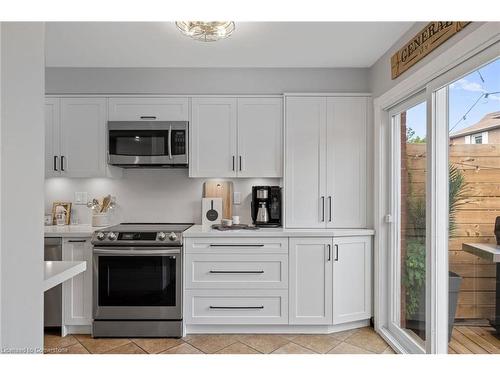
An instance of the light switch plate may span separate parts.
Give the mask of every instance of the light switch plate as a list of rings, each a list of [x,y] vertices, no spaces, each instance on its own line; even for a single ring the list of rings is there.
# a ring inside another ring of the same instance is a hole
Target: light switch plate
[[[241,204],[241,192],[233,192],[233,204],[237,205]]]
[[[86,205],[88,200],[88,193],[86,192],[75,192],[75,194],[74,201],[75,205]]]

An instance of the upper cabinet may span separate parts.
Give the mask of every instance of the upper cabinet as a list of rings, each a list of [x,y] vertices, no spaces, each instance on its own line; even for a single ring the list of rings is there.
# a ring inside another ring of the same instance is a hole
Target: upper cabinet
[[[106,160],[106,126],[107,98],[73,97],[71,98],[47,98],[45,109],[45,134],[46,156],[45,161],[46,177],[62,176],[71,177],[96,177],[109,176]]]
[[[274,97],[222,98],[201,97],[192,99],[192,107],[190,143],[190,177],[282,177],[282,99]]]
[[[113,97],[109,99],[109,121],[188,121],[189,117],[188,104],[188,97],[174,98],[176,97],[163,98],[145,97],[141,98],[119,97]]]
[[[292,96],[286,98],[285,137],[285,226],[289,228],[366,228],[367,162],[367,129],[369,122],[369,97],[355,96],[330,97],[312,96],[304,97]]]

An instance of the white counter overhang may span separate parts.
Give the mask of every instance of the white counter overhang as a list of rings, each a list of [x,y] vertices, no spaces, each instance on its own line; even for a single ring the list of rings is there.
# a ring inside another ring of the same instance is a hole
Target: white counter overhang
[[[64,282],[85,271],[87,267],[86,261],[44,261],[44,273],[43,292],[44,292],[51,288]]]

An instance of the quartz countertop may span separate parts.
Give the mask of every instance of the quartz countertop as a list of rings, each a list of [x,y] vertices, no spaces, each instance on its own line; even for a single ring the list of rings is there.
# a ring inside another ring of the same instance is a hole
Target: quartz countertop
[[[462,248],[463,250],[478,256],[482,258],[496,263],[500,263],[500,246],[495,244],[487,243],[463,243]]]
[[[72,225],[56,226],[58,225],[46,226],[44,227],[45,237],[91,237],[94,231],[105,229],[102,227],[93,227],[89,224],[80,224],[78,225]]]
[[[85,271],[87,266],[86,261],[45,261],[43,289],[44,292],[51,288],[64,282]]]
[[[207,237],[292,237],[336,237],[359,236],[374,235],[375,231],[372,229],[295,229],[273,228],[260,228],[257,230],[235,230],[221,231],[199,225],[194,225],[185,231],[182,235],[186,238]]]

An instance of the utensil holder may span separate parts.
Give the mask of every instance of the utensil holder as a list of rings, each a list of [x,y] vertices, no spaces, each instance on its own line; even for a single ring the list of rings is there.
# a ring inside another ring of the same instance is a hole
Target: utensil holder
[[[109,217],[108,213],[98,213],[92,215],[92,226],[95,227],[102,227],[109,226]]]

